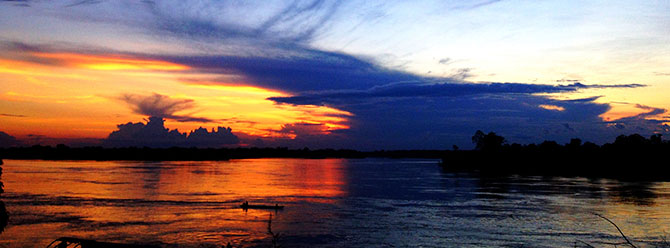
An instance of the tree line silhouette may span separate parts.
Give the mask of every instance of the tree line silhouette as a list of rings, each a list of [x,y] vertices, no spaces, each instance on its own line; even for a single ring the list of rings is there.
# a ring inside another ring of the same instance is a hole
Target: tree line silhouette
[[[670,142],[662,140],[662,136],[658,133],[647,138],[638,134],[618,136],[614,142],[600,145],[575,138],[566,144],[560,144],[554,141],[545,141],[539,144],[508,144],[505,138],[493,132],[485,133],[479,130],[472,136],[472,141],[475,145],[475,149],[467,151],[447,151],[442,159],[442,164],[448,171],[473,171],[490,174],[529,174],[536,175],[569,176],[600,177],[639,180],[665,180],[670,179],[670,167],[664,162],[664,155],[670,153]]]
[[[301,149],[291,149],[283,147],[271,148],[190,148],[177,147],[167,148],[134,147],[116,148],[90,147],[72,148],[62,144],[54,147],[37,145],[29,147],[22,147],[0,148],[0,157],[10,159],[32,159],[55,160],[135,160],[158,161],[196,161],[253,158],[352,158],[378,157],[399,158],[441,158],[444,152],[440,150],[413,150],[379,151],[365,152],[347,149],[325,149],[311,150],[307,148]]]
[[[509,144],[505,138],[493,132],[485,133],[479,130],[471,137],[476,149],[470,150],[459,150],[457,146],[450,150],[386,150],[364,152],[348,149],[289,149],[284,147],[270,148],[186,148],[179,147],[165,148],[134,147],[116,148],[92,147],[72,148],[65,145],[0,148],[0,157],[11,159],[78,160],[135,160],[158,161],[187,161],[221,160],[251,158],[357,158],[374,157],[397,158],[441,158],[443,167],[449,171],[473,171],[492,174],[521,174],[571,176],[628,178],[638,180],[663,180],[670,179],[670,168],[663,163],[663,156],[670,151],[670,142],[663,140],[660,134],[653,135],[647,138],[638,134],[620,135],[611,143],[600,145],[590,142],[584,142],[576,138],[565,144],[560,144],[554,141],[545,141],[539,144]]]

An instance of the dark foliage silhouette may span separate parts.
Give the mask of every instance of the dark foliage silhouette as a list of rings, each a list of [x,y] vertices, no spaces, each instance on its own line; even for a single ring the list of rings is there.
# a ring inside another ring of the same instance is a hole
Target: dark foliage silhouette
[[[661,134],[652,135],[649,139],[637,134],[618,136],[614,142],[599,146],[590,142],[583,142],[579,139],[572,139],[569,143],[562,145],[554,141],[544,141],[538,145],[534,144],[523,145],[519,144],[506,144],[504,137],[499,136],[492,132],[485,134],[481,131],[477,131],[472,138],[476,146],[476,150],[468,151],[445,151],[442,162],[443,166],[450,171],[475,171],[491,175],[520,174],[563,176],[603,177],[636,180],[670,180],[670,167],[659,162],[662,155],[670,151],[670,142],[662,140]]]
[[[472,142],[476,145],[475,149],[482,151],[495,151],[500,149],[505,142],[505,138],[497,135],[493,132],[489,132],[488,134],[484,134],[481,130],[478,130],[472,138]]]

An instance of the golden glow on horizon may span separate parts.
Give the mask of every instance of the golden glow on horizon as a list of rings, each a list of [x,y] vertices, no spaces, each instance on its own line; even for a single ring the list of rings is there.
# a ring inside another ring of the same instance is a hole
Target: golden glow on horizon
[[[30,135],[42,135],[57,138],[103,138],[116,129],[116,125],[129,122],[140,122],[146,117],[132,112],[126,103],[117,97],[124,94],[150,95],[156,93],[176,99],[191,99],[196,103],[196,108],[184,110],[175,114],[210,118],[216,122],[211,123],[179,122],[167,119],[165,127],[186,132],[202,126],[209,129],[218,126],[229,126],[237,133],[269,138],[276,137],[287,138],[280,131],[285,124],[300,123],[311,123],[321,125],[321,134],[328,134],[334,130],[349,128],[348,119],[353,114],[325,106],[298,106],[276,103],[266,99],[270,97],[290,96],[284,92],[247,85],[238,82],[234,84],[221,84],[208,78],[222,78],[217,74],[204,74],[191,71],[189,67],[168,62],[124,57],[65,53],[30,53],[31,59],[25,59],[26,54],[19,56],[15,54],[0,59],[0,115],[1,130],[19,138],[24,138]],[[198,80],[181,80],[184,78],[194,78]],[[230,78],[242,78],[229,74]]]
[[[199,97],[193,99],[208,105],[200,114],[212,116],[217,114],[208,110],[213,109],[227,110],[235,118],[227,122],[236,130],[252,135],[264,137],[296,138],[294,135],[288,135],[278,132],[284,124],[299,123],[309,123],[323,126],[321,134],[329,134],[334,130],[350,128],[347,117],[354,116],[348,112],[324,106],[304,105],[298,106],[287,104],[278,104],[266,98],[273,97],[289,96],[288,94],[274,90],[251,86],[218,84],[216,82],[206,81],[195,83],[191,80],[182,84],[193,89],[188,92],[202,92]]]
[[[0,115],[0,125],[5,132],[18,137],[24,137],[32,134],[56,137],[103,138],[116,128],[117,124],[142,121],[146,116],[132,113],[127,104],[118,100],[118,95],[127,94],[149,95],[155,93],[179,99],[193,99],[197,108],[185,110],[179,113],[212,119],[214,123],[179,122],[167,120],[166,127],[186,132],[201,126],[209,129],[218,126],[230,126],[233,132],[268,138],[296,138],[296,134],[282,131],[286,124],[313,124],[309,131],[327,135],[337,130],[350,128],[349,118],[354,114],[326,106],[278,104],[267,98],[291,96],[284,92],[244,84],[244,77],[233,74],[224,75],[195,72],[187,66],[159,60],[136,58],[117,55],[100,55],[65,53],[37,53],[17,54],[13,52],[0,59]],[[586,89],[568,93],[544,94],[559,100],[585,98],[600,95],[596,103],[610,104],[611,108],[600,116],[605,122],[633,116],[651,111],[631,103],[643,103],[652,107],[670,108],[666,100],[652,96],[660,91],[670,90],[670,86],[656,86],[634,89],[626,88]],[[552,105],[539,105],[540,108],[556,111],[566,111],[563,107]],[[645,117],[651,119],[666,120],[663,115]],[[630,94],[632,90],[643,93],[634,96]],[[663,81],[655,76],[657,82]]]
[[[599,116],[603,121],[615,121],[624,118],[636,116],[640,114],[647,113],[651,111],[650,109],[640,108],[637,104],[643,104],[652,107],[670,109],[670,103],[661,98],[654,97],[654,94],[664,90],[670,90],[670,86],[656,85],[632,89],[633,88],[612,88],[590,89],[584,89],[573,92],[561,93],[539,94],[536,95],[548,96],[553,99],[560,100],[570,100],[583,99],[598,96],[594,103],[606,104],[611,108]],[[667,119],[667,113],[662,113],[654,116],[646,116],[645,119]],[[631,91],[636,92],[636,94],[632,94]]]
[[[180,71],[189,69],[188,66],[162,61],[144,59],[128,58],[117,55],[104,56],[96,55],[79,54],[69,53],[32,53],[35,57],[42,58],[53,59],[64,64],[72,66],[96,70],[153,70],[176,71]]]

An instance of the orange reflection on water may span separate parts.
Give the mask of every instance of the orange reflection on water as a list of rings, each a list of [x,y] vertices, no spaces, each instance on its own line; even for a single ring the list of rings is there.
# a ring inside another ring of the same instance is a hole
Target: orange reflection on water
[[[70,236],[106,241],[136,243],[156,242],[185,244],[195,247],[204,243],[223,245],[229,242],[236,244],[246,244],[264,241],[267,237],[267,221],[270,211],[260,210],[244,211],[237,206],[245,200],[255,204],[279,204],[287,206],[284,211],[272,212],[276,221],[275,228],[281,230],[283,222],[290,222],[294,216],[305,214],[309,209],[298,209],[296,202],[315,204],[333,204],[346,194],[344,184],[344,161],[339,159],[317,160],[291,159],[254,159],[248,160],[193,162],[109,162],[27,161],[5,160],[3,182],[10,199],[6,201],[13,223],[0,236],[0,246],[4,244],[28,247],[44,247],[57,237]],[[314,211],[313,216],[317,219],[320,213]]]
[[[168,173],[161,173],[158,182],[158,195],[162,196],[164,200],[173,199],[166,193],[173,192],[181,194],[215,194],[226,195],[227,200],[247,200],[272,198],[277,199],[284,197],[311,197],[328,198],[345,196],[342,166],[343,160],[336,159],[322,160],[310,165],[305,165],[310,160],[296,159],[246,159],[227,162],[197,162],[192,164],[176,162],[179,166],[172,167]]]

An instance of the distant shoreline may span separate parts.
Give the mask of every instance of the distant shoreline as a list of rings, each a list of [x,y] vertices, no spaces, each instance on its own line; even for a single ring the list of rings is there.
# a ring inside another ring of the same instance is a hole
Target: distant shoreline
[[[69,160],[124,161],[223,161],[233,159],[264,158],[301,158],[312,159],[335,158],[367,158],[371,157],[390,158],[414,158],[441,159],[445,151],[439,150],[402,150],[365,152],[346,149],[320,149],[316,150],[304,149],[272,148],[182,148],[178,147],[166,148],[138,148],[134,147],[124,148],[113,148],[93,147],[73,148],[60,145],[55,147],[47,146],[0,148],[0,158],[9,159]]]
[[[290,149],[282,147],[272,148],[153,148],[143,147],[113,148],[93,147],[71,148],[64,145],[0,148],[0,158],[11,159],[62,160],[127,161],[223,161],[233,159],[268,158],[298,158],[313,159],[336,158],[406,158],[441,159],[441,165],[446,172],[473,172],[489,175],[509,175],[514,174],[523,175],[601,178],[612,178],[639,181],[652,180],[670,181],[670,167],[664,163],[665,155],[670,154],[670,142],[661,140],[660,135],[653,135],[649,139],[636,134],[617,137],[616,141],[601,146],[588,142],[583,143],[578,139],[573,139],[569,144],[561,145],[552,141],[546,141],[540,144],[521,145],[517,144],[506,144],[504,138],[492,132],[487,134],[479,131],[472,137],[476,146],[475,150],[460,150],[456,147],[452,150],[403,150],[359,151],[348,149]]]

